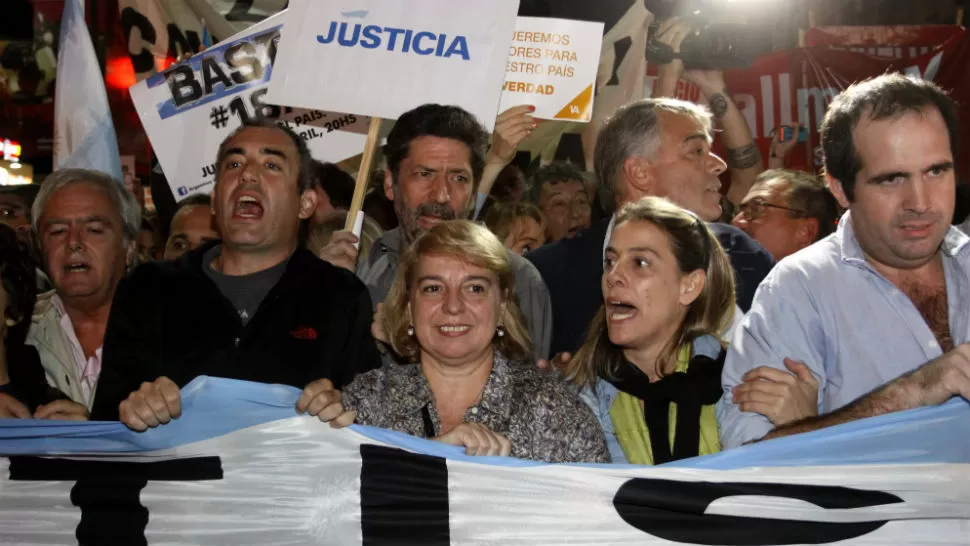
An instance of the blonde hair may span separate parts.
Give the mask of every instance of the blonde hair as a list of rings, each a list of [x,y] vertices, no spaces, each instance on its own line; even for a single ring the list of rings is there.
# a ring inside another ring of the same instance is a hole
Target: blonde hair
[[[683,275],[701,269],[706,272],[706,282],[700,294],[689,306],[686,314],[676,333],[660,353],[659,361],[663,362],[671,358],[682,345],[704,335],[711,335],[720,338],[720,334],[730,323],[735,309],[735,289],[734,274],[729,258],[712,232],[697,216],[662,198],[647,197],[622,208],[616,217],[615,228],[629,222],[641,221],[651,223],[667,235],[669,246]],[[625,359],[621,349],[610,341],[606,321],[605,307],[601,307],[590,327],[584,344],[567,367],[567,379],[582,387],[593,386],[598,377],[611,378]]]
[[[483,219],[485,225],[501,242],[506,240],[516,219],[521,217],[530,218],[536,221],[541,233],[545,233],[545,225],[544,218],[540,210],[534,205],[530,203],[517,202],[513,203],[497,203],[490,208]]]
[[[394,352],[409,362],[416,362],[420,357],[420,347],[416,338],[408,334],[409,318],[407,310],[413,285],[416,266],[421,256],[432,254],[453,256],[469,264],[484,268],[496,274],[498,278],[503,307],[497,323],[504,327],[505,336],[493,336],[493,346],[510,360],[531,360],[533,356],[533,345],[515,296],[514,285],[514,276],[508,256],[508,251],[496,237],[484,227],[465,220],[441,222],[419,237],[403,255],[393,284],[384,303],[384,327]]]
[[[322,223],[313,225],[309,232],[305,247],[319,257],[320,251],[329,243],[334,232],[344,229],[348,212],[344,210],[335,210],[326,216],[326,218]],[[376,221],[365,215],[360,237],[358,255],[367,257],[373,245],[382,235],[383,231]]]

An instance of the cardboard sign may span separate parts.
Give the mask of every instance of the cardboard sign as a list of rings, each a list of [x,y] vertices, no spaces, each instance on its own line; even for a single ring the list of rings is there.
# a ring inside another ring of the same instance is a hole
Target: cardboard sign
[[[471,112],[490,130],[497,114],[509,43],[515,23],[519,0],[418,0],[395,2],[372,0],[336,0],[320,1],[292,0],[286,13],[286,31],[283,36],[268,99],[274,102],[308,108],[319,108],[393,119],[421,104],[434,103],[458,105]]]
[[[593,98],[604,28],[603,23],[544,18],[518,17],[506,67],[506,80],[503,84],[500,111],[515,106],[527,104],[536,106],[535,117],[543,119],[590,122],[593,110]]]
[[[133,86],[130,91],[136,108],[171,188],[176,201],[196,193],[209,193],[214,182],[216,157],[220,143],[246,120],[269,119],[289,127],[306,141],[313,157],[321,161],[337,162],[360,153],[364,145],[369,119],[358,115],[277,106],[266,99],[270,77],[274,71],[274,61],[283,19],[281,14],[270,18],[223,42]]]

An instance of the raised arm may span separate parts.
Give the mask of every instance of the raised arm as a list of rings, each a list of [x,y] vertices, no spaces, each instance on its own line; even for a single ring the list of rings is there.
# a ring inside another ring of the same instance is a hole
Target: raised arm
[[[725,83],[722,70],[689,70],[684,73],[685,78],[697,85],[707,99],[716,124],[721,129],[720,136],[726,148],[726,161],[731,171],[731,185],[726,195],[729,201],[735,205],[739,205],[753,184],[758,175],[765,170],[760,151],[755,142],[752,133],[744,116],[731,97]]]

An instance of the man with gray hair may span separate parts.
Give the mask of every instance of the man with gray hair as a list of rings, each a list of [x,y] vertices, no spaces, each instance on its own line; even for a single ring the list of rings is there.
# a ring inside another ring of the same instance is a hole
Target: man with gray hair
[[[134,198],[120,183],[104,173],[80,169],[64,169],[54,173],[45,180],[33,204],[31,218],[38,240],[45,269],[54,287],[53,291],[39,295],[27,341],[38,350],[49,383],[70,397],[76,404],[62,403],[55,409],[63,414],[86,415],[91,406],[100,372],[103,340],[116,288],[135,258],[136,238],[141,222],[141,210]]]
[[[594,169],[598,180],[602,203],[612,203],[616,209],[647,196],[665,197],[710,223],[721,215],[719,176],[728,166],[711,151],[711,114],[704,107],[684,101],[663,98],[642,100],[621,107],[599,132],[594,153]],[[612,218],[599,222],[575,237],[545,246],[526,256],[540,272],[549,290],[553,306],[553,333],[552,354],[574,352],[583,342],[588,325],[602,304],[600,285],[604,249],[612,228]],[[712,223],[710,227],[728,254],[736,273],[737,303],[746,313],[758,285],[774,264],[774,259],[756,242],[734,226]]]

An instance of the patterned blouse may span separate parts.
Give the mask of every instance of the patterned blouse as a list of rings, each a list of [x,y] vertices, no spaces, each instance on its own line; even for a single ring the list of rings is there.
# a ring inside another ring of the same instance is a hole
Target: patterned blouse
[[[512,457],[549,462],[611,462],[602,430],[593,414],[580,398],[555,374],[537,369],[534,365],[509,361],[502,355],[496,352],[492,370],[487,380],[479,402],[468,409],[464,417],[465,422],[482,424],[510,439]],[[357,411],[355,423],[394,430],[425,438],[424,409],[427,408],[436,435],[442,434],[440,419],[434,401],[434,396],[419,364],[387,365],[359,376],[343,391],[343,406]]]

